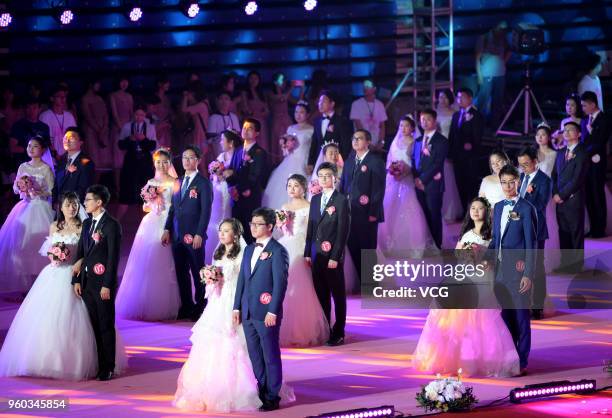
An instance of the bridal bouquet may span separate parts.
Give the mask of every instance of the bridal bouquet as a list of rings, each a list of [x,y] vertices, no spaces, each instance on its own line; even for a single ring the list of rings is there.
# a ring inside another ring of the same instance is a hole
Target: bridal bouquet
[[[32,197],[40,194],[40,190],[35,180],[30,176],[26,174],[21,176],[16,183],[21,198]]]
[[[52,265],[57,267],[68,260],[70,255],[70,251],[64,242],[59,242],[54,244],[50,248],[47,253],[49,259]]]
[[[216,284],[222,282],[223,276],[222,268],[218,266],[210,265],[206,265],[199,271],[201,282],[207,285]]]
[[[295,212],[288,210],[280,210],[276,212],[276,226],[282,230],[284,234],[290,234],[292,230],[293,221],[295,216]]]
[[[322,188],[319,184],[319,183],[317,179],[310,181],[308,189],[311,196],[313,196],[322,193]]]
[[[426,412],[438,410],[443,412],[452,411],[465,411],[471,409],[478,401],[473,394],[473,388],[464,386],[461,380],[461,369],[458,369],[458,377],[452,377],[442,378],[440,374],[437,375],[435,380],[422,387],[421,392],[417,393],[416,399],[420,406],[424,408]]]
[[[161,195],[162,191],[160,187],[154,186],[147,183],[141,190],[140,195],[144,202],[143,209],[148,213],[153,207],[159,215],[164,208],[163,200]]]
[[[279,143],[284,157],[291,153],[298,147],[299,143],[296,136],[288,134],[285,134],[280,138]]]
[[[393,161],[390,165],[389,169],[388,170],[389,174],[391,175],[397,180],[408,175],[409,173],[409,168],[407,164],[403,161],[399,160],[401,161]]]
[[[216,160],[210,163],[208,167],[209,174],[212,176],[216,176],[218,180],[219,179],[222,178],[222,175],[225,169],[224,163]]]

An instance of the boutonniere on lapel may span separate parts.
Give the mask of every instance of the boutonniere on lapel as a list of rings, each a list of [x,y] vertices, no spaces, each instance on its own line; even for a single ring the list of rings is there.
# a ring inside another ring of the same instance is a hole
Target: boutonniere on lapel
[[[422,150],[422,154],[427,156],[431,156],[431,154],[430,150],[428,146],[423,145]]]
[[[92,238],[97,245],[101,240],[102,238],[103,237],[101,232],[98,231],[93,233]]]
[[[198,197],[198,193],[196,188],[191,188],[189,192],[189,197],[190,199],[194,199]]]
[[[526,193],[530,194],[534,192],[536,188],[536,186],[532,183],[531,183],[527,186]]]
[[[272,254],[273,253],[264,251],[260,254],[259,258],[262,262],[263,261],[267,259],[271,258]]]
[[[69,173],[73,173],[77,171],[77,169],[76,165],[72,164],[70,164],[67,169],[67,170]]]
[[[515,211],[511,211],[508,216],[508,220],[515,221],[516,221],[521,219],[519,214]]]
[[[327,132],[332,132],[333,134],[334,130],[334,126],[333,124],[329,124],[327,128]]]
[[[329,216],[331,216],[335,213],[336,209],[335,206],[330,206],[326,209],[326,213],[327,212]]]
[[[465,115],[464,120],[466,122],[468,122],[473,119],[474,115],[474,114],[470,112],[472,111],[468,111]]]
[[[434,180],[438,181],[442,179],[442,175],[439,171],[433,178]]]
[[[323,241],[321,244],[321,248],[323,252],[329,252],[331,249],[331,243],[328,241]]]
[[[565,160],[568,161],[570,161],[576,157],[576,154],[572,152],[570,152],[567,156]]]
[[[252,162],[252,158],[249,154],[245,152],[243,155],[243,161],[246,163],[250,163]]]
[[[366,173],[368,169],[369,168],[365,165],[362,165],[361,168],[360,168],[363,173]]]

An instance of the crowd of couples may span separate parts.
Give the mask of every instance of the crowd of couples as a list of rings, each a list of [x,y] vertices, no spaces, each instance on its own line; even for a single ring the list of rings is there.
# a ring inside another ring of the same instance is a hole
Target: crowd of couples
[[[80,152],[79,130],[68,130],[62,142],[66,152],[55,178],[51,167],[43,161],[50,145],[41,137],[31,138],[26,149],[31,160],[20,165],[13,189],[22,197],[0,230],[0,263],[3,287],[28,293],[11,326],[0,354],[0,375],[30,375],[79,380],[95,375],[106,381],[125,366],[125,355],[115,327],[115,312],[128,319],[154,320],[190,318],[197,321],[193,329],[191,354],[179,377],[175,404],[180,408],[216,410],[277,409],[280,401],[294,399],[291,389],[283,384],[280,346],[344,345],[347,292],[359,285],[362,249],[377,249],[384,257],[397,251],[442,247],[442,216],[449,148],[456,162],[458,194],[467,201],[465,220],[457,247],[482,246],[523,251],[524,269],[503,274],[512,257],[502,257],[495,279],[513,299],[514,310],[431,310],[417,347],[414,366],[421,370],[447,372],[461,367],[467,374],[491,376],[525,374],[530,346],[530,307],[540,310],[546,293],[540,257],[529,251],[541,247],[548,233],[546,211],[553,194],[561,248],[579,248],[583,243],[587,174],[598,150],[597,133],[606,129],[597,113],[586,125],[586,135],[581,139],[581,127],[572,120],[563,124],[563,148],[554,151],[549,126],[538,128],[539,150],[527,148],[519,153],[521,175],[502,151],[491,154],[492,175],[484,178],[477,198],[475,177],[470,177],[469,159],[480,117],[471,103],[471,91],[464,89],[457,95],[462,109],[451,116],[449,139],[441,133],[435,110],[420,111],[419,128],[411,117],[403,117],[386,156],[373,145],[369,130],[355,129],[334,111],[335,96],[324,90],[318,104],[322,116],[313,127],[305,123],[309,105],[296,105],[294,133],[279,143],[287,155],[270,176],[266,151],[256,143],[262,127],[257,119],[246,118],[240,132],[227,128],[220,136],[221,153],[209,166],[209,177],[199,172],[202,154],[197,146],[186,146],[181,155],[184,175],[177,179],[169,150],[157,149],[153,154],[154,177],[141,188],[146,213],[137,232],[120,285],[117,276],[121,236],[121,225],[104,209],[110,198],[108,190],[99,184],[83,188],[90,177],[89,158]],[[554,155],[549,178],[540,155],[546,144]],[[57,195],[58,213],[55,223],[48,197]],[[596,107],[588,94],[582,101]],[[581,260],[574,260],[571,268],[580,268]],[[41,341],[24,348],[23,341]],[[458,171],[460,163],[467,163],[466,171]],[[51,355],[41,356],[41,346]]]

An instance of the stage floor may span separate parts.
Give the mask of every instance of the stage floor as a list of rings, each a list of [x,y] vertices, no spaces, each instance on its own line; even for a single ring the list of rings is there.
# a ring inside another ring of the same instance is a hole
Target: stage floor
[[[29,378],[0,378],[0,416],[18,417],[31,416],[46,417],[55,416],[131,418],[146,417],[235,416],[301,417],[356,408],[392,405],[405,414],[419,415],[425,412],[416,406],[415,393],[435,376],[421,374],[411,369],[411,358],[427,314],[425,310],[377,309],[363,309],[357,296],[349,300],[347,332],[347,343],[339,348],[321,347],[306,349],[282,349],[285,381],[294,388],[298,401],[278,411],[263,414],[258,412],[223,415],[188,413],[173,408],[171,404],[180,368],[188,355],[191,322],[143,322],[119,320],[118,325],[128,350],[130,361],[127,373],[109,382],[71,382]],[[561,310],[551,312],[545,320],[532,322],[532,348],[527,377],[492,379],[464,379],[472,386],[481,406],[507,396],[513,387],[558,380],[596,379],[598,388],[611,385],[612,379],[603,369],[604,361],[612,359],[612,311],[605,309]],[[572,417],[612,413],[612,396],[609,391],[587,396],[566,396],[561,399],[483,409],[469,415],[504,417],[515,416],[537,416]],[[7,399],[68,396],[71,405],[67,412],[36,411],[22,412],[7,410]],[[0,332],[3,340],[19,305],[4,296],[0,298]],[[551,298],[558,301],[565,297],[570,278],[550,276],[548,281]],[[612,240],[588,240],[587,248],[612,249]],[[611,308],[611,294],[602,296],[602,308]],[[123,264],[130,247],[124,247]]]

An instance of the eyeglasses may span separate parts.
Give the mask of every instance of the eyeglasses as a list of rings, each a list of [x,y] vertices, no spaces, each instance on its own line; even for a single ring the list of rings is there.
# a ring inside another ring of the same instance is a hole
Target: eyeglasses
[[[259,223],[253,222],[249,222],[250,227],[262,227],[268,225],[265,223]]]
[[[85,202],[90,201],[95,201],[98,199],[90,198],[85,198],[84,200]]]
[[[352,136],[352,141],[366,140],[365,139],[365,138],[354,136],[353,138]]]
[[[319,174],[316,176],[320,179],[326,179],[335,177],[333,175],[333,174]]]
[[[501,181],[501,185],[504,186],[515,185],[517,182],[517,180],[513,180],[511,181]]]
[[[184,156],[183,155],[182,160],[188,160],[186,161],[192,160],[196,160],[199,158],[195,157],[189,156]]]

